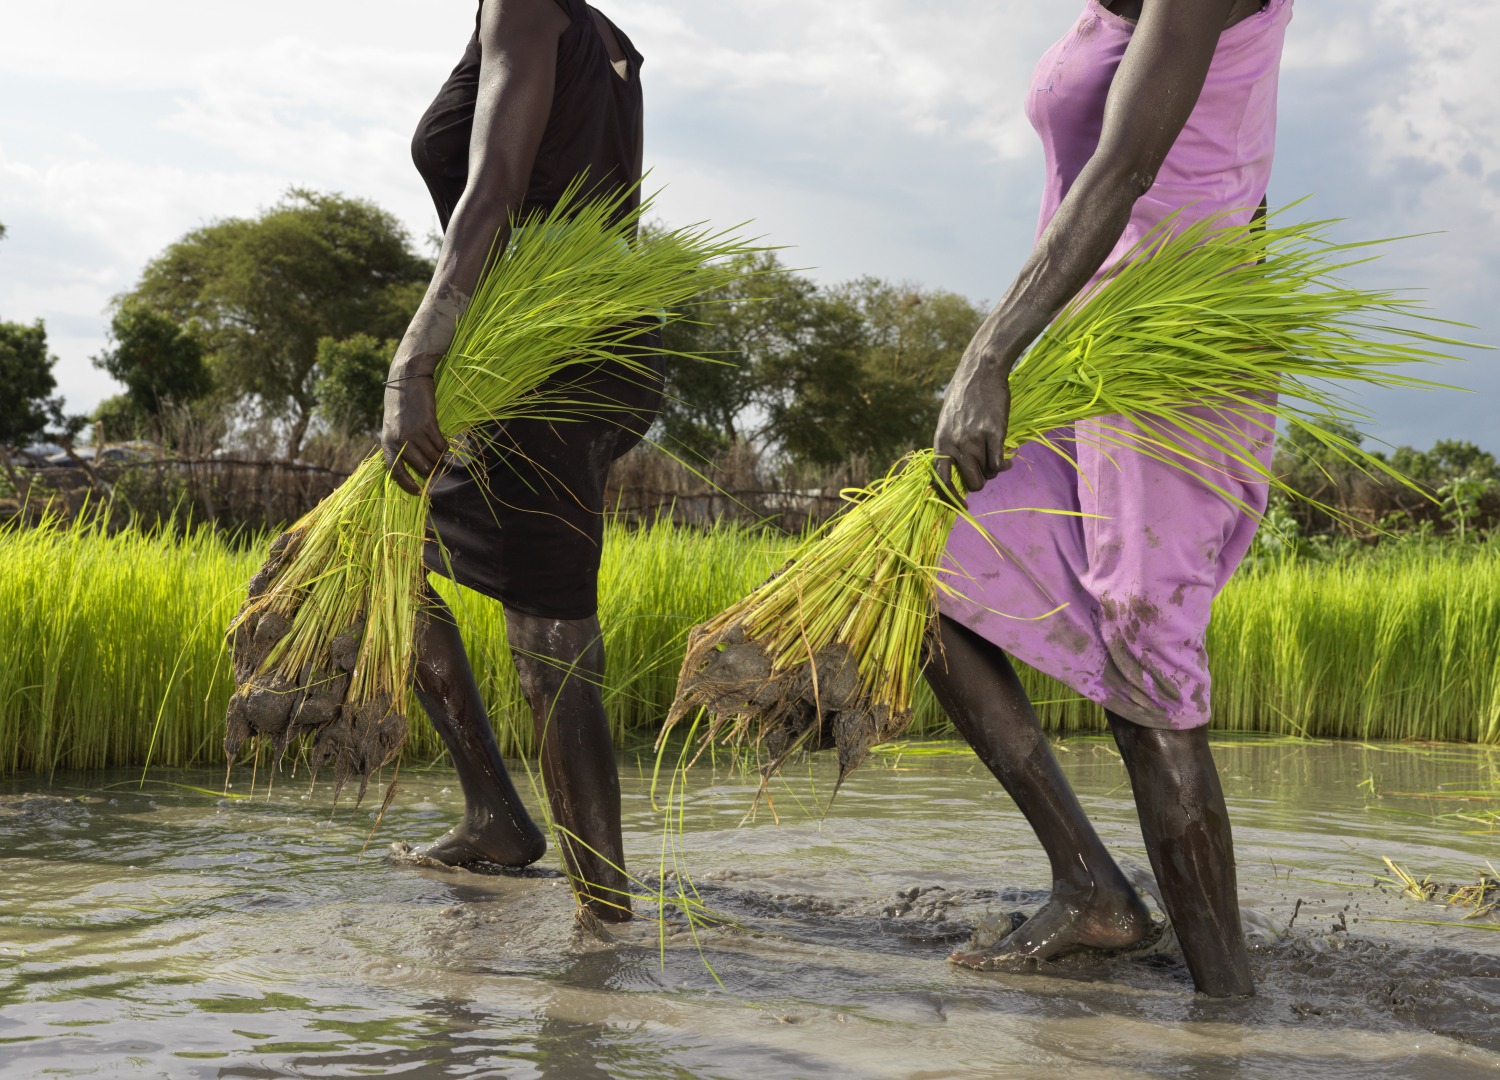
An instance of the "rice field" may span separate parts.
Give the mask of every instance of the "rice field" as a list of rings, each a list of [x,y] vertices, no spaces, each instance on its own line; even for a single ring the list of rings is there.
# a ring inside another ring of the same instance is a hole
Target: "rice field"
[[[222,762],[223,715],[233,685],[221,637],[269,540],[238,548],[206,529],[182,536],[78,527],[0,530],[0,772],[152,765],[187,766]],[[1500,742],[1500,544],[1403,547],[1325,562],[1273,560],[1242,570],[1219,600],[1210,638],[1217,729],[1309,737]],[[794,540],[737,526],[702,533],[664,526],[608,533],[601,582],[601,614],[609,657],[605,702],[620,745],[637,745],[653,738],[670,705],[689,627],[731,604],[778,566]],[[506,752],[528,751],[529,729],[505,646],[501,610],[494,602],[443,583],[459,617]],[[1042,676],[1023,671],[1046,727],[1054,731],[1102,728],[1099,710]],[[914,737],[941,737],[947,725],[923,685],[917,694]],[[443,753],[434,732],[415,709],[408,757],[426,764]]]

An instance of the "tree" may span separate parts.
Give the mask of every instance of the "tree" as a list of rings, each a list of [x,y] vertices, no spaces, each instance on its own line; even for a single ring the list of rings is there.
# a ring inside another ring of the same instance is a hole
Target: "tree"
[[[379,340],[366,334],[357,334],[341,341],[326,337],[318,342],[317,358],[319,413],[336,432],[351,437],[373,434],[380,427],[383,413],[385,383],[390,361],[398,344],[394,339]]]
[[[769,396],[765,372],[775,359],[802,346],[813,318],[818,296],[816,283],[786,270],[773,253],[743,256],[739,269],[744,272],[729,285],[705,295],[684,320],[668,323],[663,334],[665,350],[705,356],[710,363],[668,362],[665,392],[660,418],[664,442],[673,449],[706,458],[739,442],[756,442],[762,440]]]
[[[867,278],[825,289],[808,278],[786,270],[772,253],[745,258],[746,274],[725,289],[706,298],[687,322],[669,324],[665,336],[667,350],[704,354],[719,362],[709,364],[671,363],[661,423],[666,442],[706,456],[744,439],[799,463],[831,466],[861,454],[882,465],[930,441],[944,388],[983,315],[974,304],[957,294]]]
[[[1471,442],[1459,440],[1438,440],[1430,451],[1419,451],[1407,446],[1398,447],[1391,455],[1391,464],[1398,470],[1420,482],[1436,488],[1453,479],[1467,476],[1500,481],[1500,466],[1494,454],[1483,450]]]
[[[207,395],[214,385],[205,361],[203,347],[191,331],[169,318],[134,302],[118,306],[110,323],[113,346],[94,358],[92,363],[126,386],[125,393],[102,404],[95,418],[119,428],[134,419],[134,427],[157,428],[162,410],[172,404],[187,405]]]
[[[53,396],[56,384],[52,371],[57,359],[48,352],[45,325],[39,320],[30,325],[12,322],[0,322],[0,386],[5,390],[0,396],[0,463],[14,487],[23,493],[27,487],[14,468],[9,450],[22,448],[54,428],[62,439],[71,438],[82,421],[64,416],[62,397]]]
[[[975,304],[958,294],[867,277],[827,290],[812,347],[805,351],[797,385],[788,386],[778,418],[782,442],[797,457],[822,464],[832,464],[860,454],[878,466],[887,465],[907,451],[929,445],[941,405],[941,394],[984,315]]]
[[[342,340],[364,332],[378,338],[400,337],[433,273],[433,264],[413,251],[410,237],[391,214],[366,201],[294,188],[280,202],[253,219],[226,219],[190,232],[146,266],[139,285],[122,299],[190,327],[203,344],[216,382],[229,396],[255,399],[269,415],[288,423],[286,453],[297,455],[318,404],[318,342],[325,337]]]
[[[57,359],[48,353],[45,325],[39,320],[31,325],[0,321],[0,386],[5,390],[0,396],[0,446],[20,447],[42,435],[50,423],[61,422],[61,399],[51,396],[57,386],[52,371]]]
[[[22,448],[44,434],[50,426],[57,428],[61,437],[68,438],[77,430],[79,422],[63,415],[63,398],[52,395],[56,385],[53,369],[57,359],[48,352],[45,327],[41,319],[32,324],[0,321],[0,405],[0,464],[15,489],[24,492],[27,486],[17,474],[8,450]],[[5,227],[0,223],[0,239],[5,236]]]

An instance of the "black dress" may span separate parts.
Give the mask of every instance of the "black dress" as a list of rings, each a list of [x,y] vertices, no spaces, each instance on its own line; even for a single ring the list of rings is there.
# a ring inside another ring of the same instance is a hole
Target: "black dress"
[[[622,347],[655,370],[656,378],[646,377],[619,362],[582,365],[562,378],[570,401],[599,403],[597,414],[563,422],[516,420],[494,425],[460,441],[431,487],[430,527],[440,541],[427,544],[427,567],[499,600],[516,611],[551,619],[585,619],[596,614],[605,481],[611,461],[641,440],[660,406],[662,365],[659,330],[653,326]],[[642,126],[641,57],[622,32],[614,31],[627,60],[627,78],[617,74],[585,0],[555,0],[572,21],[559,41],[553,103],[521,212],[550,209],[573,180],[583,174],[590,189],[607,196],[637,183]],[[482,56],[476,15],[476,31],[460,61],[421,120],[413,142],[413,155],[445,229],[468,181],[468,156]]]

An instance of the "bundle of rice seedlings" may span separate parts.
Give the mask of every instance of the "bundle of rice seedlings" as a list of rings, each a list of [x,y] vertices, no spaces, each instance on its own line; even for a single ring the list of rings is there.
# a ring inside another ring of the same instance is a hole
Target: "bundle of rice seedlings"
[[[1367,259],[1367,243],[1333,243],[1325,237],[1334,222],[1231,226],[1218,217],[1173,232],[1170,219],[1142,240],[1110,277],[1070,302],[1012,371],[1007,453],[1033,441],[1067,452],[1070,442],[1139,451],[1175,467],[1190,469],[1210,448],[1226,454],[1247,477],[1298,496],[1260,462],[1233,425],[1271,412],[1285,427],[1304,433],[1356,468],[1396,476],[1389,466],[1325,424],[1364,417],[1342,399],[1332,383],[1427,389],[1441,385],[1394,371],[1396,364],[1447,359],[1436,347],[1463,343],[1427,332],[1414,301],[1389,292],[1350,288],[1334,279],[1339,270]],[[891,474],[867,489],[845,491],[849,507],[800,545],[783,568],[749,596],[691,632],[676,698],[662,737],[694,708],[704,708],[709,722],[694,727],[698,750],[715,743],[761,751],[767,777],[797,749],[838,748],[840,783],[875,744],[893,739],[911,723],[912,691],[930,652],[924,646],[939,596],[941,563],[948,535],[962,509],[958,492],[941,492],[933,450],[910,454]],[[1189,410],[1212,402],[1216,416]]]
[[[313,768],[332,763],[336,790],[358,775],[362,796],[371,774],[396,757],[408,728],[403,710],[412,671],[414,634],[424,573],[423,554],[427,499],[410,496],[392,481],[378,452],[366,460],[344,484],[276,541],[228,632],[237,690],[229,703],[225,745],[231,759],[249,738],[269,740],[276,761],[299,736],[311,741]],[[607,199],[584,199],[578,182],[551,211],[519,222],[504,253],[486,272],[434,376],[439,426],[450,441],[484,439],[485,424],[513,418],[579,419],[583,407],[547,381],[574,366],[609,358],[649,370],[625,348],[646,321],[670,317],[700,293],[723,286],[752,249],[738,239],[702,227],[636,232],[650,200],[631,210],[627,192]]]

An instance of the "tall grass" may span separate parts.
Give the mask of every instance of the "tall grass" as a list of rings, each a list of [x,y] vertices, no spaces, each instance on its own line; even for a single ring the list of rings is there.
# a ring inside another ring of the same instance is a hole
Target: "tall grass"
[[[221,764],[224,711],[232,686],[220,632],[264,556],[264,544],[240,551],[205,530],[178,537],[75,527],[0,530],[0,773],[133,765]],[[1323,562],[1271,560],[1241,570],[1218,601],[1209,639],[1217,729],[1325,737],[1500,741],[1500,543],[1475,546],[1403,547]],[[609,657],[604,700],[619,742],[652,739],[670,706],[688,629],[733,602],[783,562],[793,543],[786,538],[735,527],[701,533],[663,526],[606,534],[600,610]],[[505,647],[501,609],[493,601],[439,582],[458,613],[506,753],[529,751],[530,727]],[[1102,728],[1101,713],[1053,681],[1022,671],[1044,723],[1052,731]],[[942,736],[947,725],[924,686],[918,688],[913,736]],[[415,709],[407,758],[426,762],[442,756],[436,735]]]

